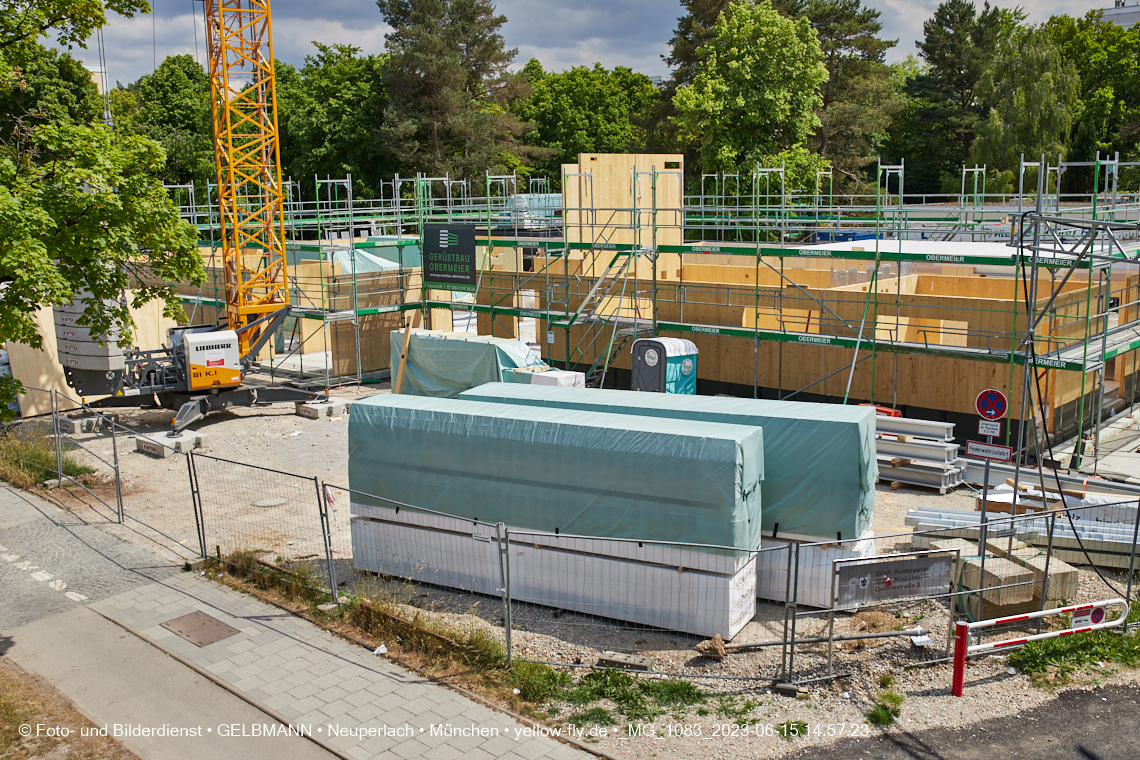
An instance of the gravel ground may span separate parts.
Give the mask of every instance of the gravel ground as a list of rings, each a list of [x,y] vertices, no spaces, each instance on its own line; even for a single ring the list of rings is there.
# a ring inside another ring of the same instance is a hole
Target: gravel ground
[[[895,731],[912,731],[934,726],[965,727],[990,718],[1008,717],[1048,702],[1053,695],[1010,670],[1000,656],[970,661],[965,700],[949,696],[950,666],[925,662],[945,656],[949,611],[943,603],[922,600],[836,618],[836,634],[923,626],[936,645],[920,650],[905,636],[836,645],[834,670],[845,678],[811,683],[809,693],[796,700],[773,694],[769,687],[781,670],[781,646],[731,654],[721,663],[695,654],[696,637],[635,627],[519,603],[512,608],[514,654],[519,658],[586,666],[595,663],[601,651],[612,650],[653,656],[657,673],[683,673],[713,695],[700,716],[696,709],[659,716],[653,723],[654,738],[618,736],[599,739],[598,747],[625,758],[774,757],[880,731],[869,727],[863,718],[883,689],[879,680],[887,673],[906,700]],[[347,486],[347,418],[312,421],[294,415],[291,405],[237,410],[211,415],[194,427],[208,435],[201,453]],[[137,453],[125,435],[119,442],[127,514],[159,529],[175,548],[196,547],[185,462],[181,457],[159,460]],[[370,591],[398,599],[407,615],[429,615],[454,628],[481,626],[503,640],[501,600],[406,583],[383,583],[369,578]],[[289,559],[317,555],[320,525],[313,522],[308,491],[293,493],[287,475],[282,485],[265,486],[266,493],[284,493],[285,504],[246,512],[259,522],[285,526],[264,540],[278,545],[274,550]],[[910,532],[903,522],[907,509],[933,504],[953,509],[973,509],[974,491],[964,486],[944,496],[928,489],[878,485],[874,526],[877,536]],[[827,644],[797,646],[795,666],[797,680],[826,676]],[[159,436],[168,428],[169,412],[125,412],[122,419],[142,434]],[[779,638],[784,613],[783,605],[760,604],[756,638]],[[1091,569],[1081,569],[1079,602],[1118,596]],[[346,519],[334,524],[334,546],[342,546],[339,577],[349,576],[349,588],[362,579],[351,573]],[[826,615],[806,610],[797,623],[797,638],[826,634]],[[811,735],[790,741],[775,735],[775,727],[787,720],[807,722]],[[387,391],[387,385],[339,388],[332,395],[352,400]],[[1136,673],[1105,670],[1090,677],[1096,683],[1136,683]],[[549,706],[551,721],[561,724],[579,708],[556,702]],[[243,483],[223,483],[230,475],[219,472],[204,489],[238,489]],[[107,452],[107,436],[89,436],[84,442],[93,452]],[[243,486],[260,496],[252,480]],[[1122,590],[1120,576],[1109,578]]]

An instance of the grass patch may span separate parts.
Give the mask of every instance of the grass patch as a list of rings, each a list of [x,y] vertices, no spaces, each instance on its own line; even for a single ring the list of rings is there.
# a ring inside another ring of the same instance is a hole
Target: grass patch
[[[651,720],[662,713],[664,708],[684,713],[686,708],[705,702],[707,697],[696,685],[682,679],[646,680],[636,679],[628,673],[618,669],[606,668],[591,671],[582,677],[576,686],[566,691],[561,698],[573,706],[585,706],[603,699],[609,699],[621,714],[632,720]]]
[[[898,692],[888,690],[881,693],[878,698],[877,703],[872,709],[865,714],[866,719],[871,725],[882,728],[892,725],[901,712],[901,707],[906,698]]]
[[[14,425],[0,432],[0,478],[17,488],[30,489],[57,475],[57,465],[55,444],[46,426],[36,426]],[[81,464],[66,449],[62,454],[62,468],[65,475],[77,479],[95,473],[95,469]]]
[[[881,704],[877,704],[869,711],[865,715],[867,722],[873,726],[880,728],[884,728],[891,725],[895,722],[895,718],[888,708]]]
[[[717,713],[719,717],[730,719],[739,726],[756,724],[760,719],[750,715],[758,705],[749,698],[740,703],[734,696],[722,696],[717,699]]]
[[[790,740],[808,735],[808,724],[804,721],[787,721],[777,726],[777,733],[786,740]]]
[[[514,664],[510,677],[510,681],[514,688],[519,689],[519,696],[522,700],[535,704],[541,704],[554,697],[572,683],[572,678],[568,673],[557,671],[548,666],[535,663],[522,662]]]
[[[893,675],[889,673],[883,673],[879,679],[879,683],[882,688],[888,688],[893,685],[894,681]]]
[[[1131,632],[1125,635],[1110,629],[1078,634],[1029,643],[1009,655],[1007,660],[1011,666],[1030,676],[1034,683],[1040,686],[1053,686],[1068,683],[1076,673],[1086,670],[1099,663],[1112,663],[1131,668],[1140,667],[1140,636]],[[1129,623],[1140,622],[1140,600],[1132,604],[1129,615]]]
[[[572,726],[579,727],[586,725],[611,726],[616,725],[616,721],[613,715],[607,710],[601,707],[596,707],[588,710],[582,711],[569,716],[568,721]]]

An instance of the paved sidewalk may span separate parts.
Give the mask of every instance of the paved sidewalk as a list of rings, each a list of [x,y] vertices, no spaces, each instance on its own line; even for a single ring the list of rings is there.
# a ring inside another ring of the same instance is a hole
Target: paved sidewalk
[[[516,760],[589,758],[588,753],[546,737],[519,736],[527,726],[334,636],[301,619],[188,572],[152,585],[136,588],[92,604],[92,608],[128,626],[202,668],[294,724],[310,725],[314,735],[344,754],[362,760],[378,757],[484,760],[495,758]],[[160,624],[199,610],[239,630],[232,636],[201,648],[164,628]],[[330,735],[330,728],[372,730],[373,736]],[[411,735],[395,736],[383,735],[390,729]]]

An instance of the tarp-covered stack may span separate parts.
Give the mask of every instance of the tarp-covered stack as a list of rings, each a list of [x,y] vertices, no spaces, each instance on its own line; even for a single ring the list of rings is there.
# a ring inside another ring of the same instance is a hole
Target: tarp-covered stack
[[[465,334],[414,330],[410,332],[409,347],[404,369],[401,393],[408,395],[454,398],[462,391],[485,383],[506,381],[508,373],[517,368],[548,367],[523,341]],[[404,331],[391,331],[390,352],[392,372],[397,374],[402,350]]]
[[[521,386],[492,383],[460,394],[460,399],[477,401],[759,426],[765,431],[765,473],[761,548],[774,549],[793,537],[811,542],[845,540],[843,544],[804,547],[800,555],[801,579],[798,602],[809,606],[830,607],[830,560],[870,555],[874,550],[871,527],[877,477],[874,409],[863,407],[703,396],[669,395],[623,391]],[[782,602],[786,592],[787,552],[770,551],[760,554],[757,569],[757,597]]]
[[[385,395],[355,403],[350,421],[349,472],[353,494],[353,559],[359,568],[491,593],[498,587],[497,564],[487,562],[485,542],[472,537],[472,520],[506,524],[526,537],[511,546],[515,599],[705,635],[733,636],[754,614],[755,567],[750,553],[760,543],[763,431],[753,426],[443,399]],[[428,516],[359,495],[367,494],[455,516]],[[701,550],[648,543],[654,541],[712,545],[739,549]],[[461,561],[443,562],[441,552]]]

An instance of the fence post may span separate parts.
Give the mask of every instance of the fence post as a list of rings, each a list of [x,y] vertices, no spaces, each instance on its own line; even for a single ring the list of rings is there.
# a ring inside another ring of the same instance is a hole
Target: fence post
[[[1051,516],[1049,523],[1046,559],[1043,574],[1041,598],[1041,604],[1038,611],[1046,610],[1049,569],[1053,547],[1057,515],[1055,511]],[[1036,625],[1037,633],[1041,633],[1042,623],[1039,617]],[[1064,504],[1064,500],[1062,495],[1062,504]]]
[[[789,613],[791,606],[793,559],[793,542],[788,542],[788,556],[786,566],[785,608],[783,632],[783,638],[780,675],[782,679],[787,680],[787,676],[789,631]]]
[[[117,445],[115,425],[114,420],[109,420],[113,455],[116,497],[118,512],[118,523],[123,525],[124,519],[124,506],[122,497],[120,465],[117,450]]]
[[[61,434],[59,418],[58,397],[58,392],[53,389],[51,393],[52,414],[57,467],[57,481],[59,486],[62,486],[62,465]]]
[[[798,601],[799,563],[800,553],[800,543],[797,539],[795,543],[795,565],[793,573],[792,605],[791,624],[791,636],[789,644],[789,655],[787,675],[786,680],[790,683],[794,683],[794,664],[795,646],[796,620]]]
[[[509,535],[504,523],[500,522],[496,525],[497,542],[499,550],[499,565],[500,577],[502,584],[501,591],[503,595],[504,615],[504,625],[507,655],[507,667],[511,669],[513,657],[511,633],[511,610],[510,587],[509,554]]]
[[[327,491],[323,491],[322,486],[318,479],[315,475],[313,479],[317,490],[317,503],[326,557],[332,599],[334,603],[339,604],[338,587],[338,582],[335,569],[335,562],[332,547],[330,522],[328,512]]]
[[[952,688],[952,694],[956,697],[963,697],[964,679],[969,632],[968,625],[965,621],[957,621],[956,626],[956,631]]]
[[[1136,517],[1134,524],[1133,542],[1131,547],[1126,596],[1125,600],[1127,605],[1125,622],[1123,629],[1127,634],[1128,626],[1127,618],[1131,610],[1131,590],[1133,583],[1133,575],[1135,567],[1136,547],[1137,540],[1140,535],[1140,501],[1138,499]]]
[[[204,518],[200,493],[197,482],[196,469],[194,465],[194,455],[192,451],[187,454],[188,471],[191,490],[192,504],[200,547],[200,555],[204,560],[208,557],[205,538]]]

